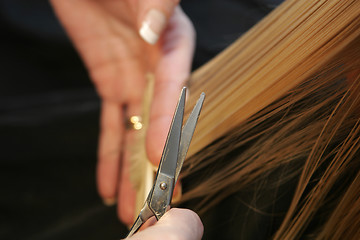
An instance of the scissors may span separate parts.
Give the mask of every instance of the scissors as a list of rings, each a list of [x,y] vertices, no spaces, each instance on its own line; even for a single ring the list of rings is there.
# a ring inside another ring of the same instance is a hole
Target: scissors
[[[185,103],[186,88],[184,87],[181,92],[179,100],[175,111],[162,155],[156,175],[153,186],[148,195],[143,207],[128,234],[127,238],[131,237],[150,217],[155,216],[158,221],[165,213],[171,202],[174,188],[178,178],[192,138],[203,103],[205,96],[204,92],[201,94],[193,110],[184,126],[182,128]]]

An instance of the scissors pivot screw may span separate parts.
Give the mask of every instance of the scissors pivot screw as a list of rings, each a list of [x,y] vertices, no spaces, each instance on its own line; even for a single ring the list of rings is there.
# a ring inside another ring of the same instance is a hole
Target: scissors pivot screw
[[[167,188],[167,184],[165,182],[161,182],[163,183],[160,183],[160,189],[162,190],[166,190]]]

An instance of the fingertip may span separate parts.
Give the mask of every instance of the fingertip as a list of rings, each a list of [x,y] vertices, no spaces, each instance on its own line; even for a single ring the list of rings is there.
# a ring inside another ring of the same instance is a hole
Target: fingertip
[[[147,42],[152,45],[156,43],[164,29],[165,29],[167,21],[166,17],[164,13],[157,9],[150,9],[146,14],[144,19],[139,30],[139,33],[142,38]]]
[[[175,210],[177,211],[181,210],[184,215],[186,219],[185,221],[190,225],[193,231],[193,235],[198,236],[202,236],[203,234],[204,227],[202,222],[198,214],[197,215],[194,211],[187,209],[179,209]]]
[[[135,201],[136,195],[132,189],[124,188],[126,189],[120,190],[120,199],[119,197],[118,202],[117,212],[119,219],[126,225],[130,227],[134,220]],[[123,194],[125,193],[126,195]]]
[[[159,221],[160,224],[171,224],[178,227],[182,232],[189,236],[188,240],[189,239],[201,239],[202,235],[203,235],[204,227],[200,218],[194,211],[187,209],[176,208],[172,208],[166,213],[165,214]]]
[[[109,199],[116,199],[117,186],[118,174],[118,160],[112,161],[105,160],[103,159],[99,159],[97,166],[97,187],[100,197],[102,198],[105,205],[110,205],[111,200]]]
[[[116,203],[116,198],[112,197],[114,198],[104,198],[103,201],[104,205],[108,206],[111,207],[109,206],[114,206]]]
[[[140,4],[139,19],[139,34],[147,43],[151,44],[155,44],[159,38],[162,34],[168,23],[169,18],[173,14],[175,6],[178,4],[178,0],[165,1],[161,0],[156,0],[152,1],[144,1]]]
[[[131,225],[134,220],[135,213],[136,195],[136,191],[134,188],[130,178],[130,164],[129,160],[125,156],[124,158],[121,167],[119,187],[118,194],[118,215],[121,221],[127,225]]]

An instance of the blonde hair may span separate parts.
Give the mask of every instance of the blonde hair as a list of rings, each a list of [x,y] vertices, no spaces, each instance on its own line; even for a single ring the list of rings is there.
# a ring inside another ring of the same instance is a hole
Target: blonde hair
[[[208,96],[195,134],[189,159],[184,162],[183,177],[193,176],[199,173],[207,176],[200,181],[192,184],[183,196],[182,201],[198,199],[198,210],[205,211],[228,196],[256,182],[265,181],[266,187],[276,189],[291,181],[297,181],[297,186],[288,209],[280,226],[274,235],[274,239],[294,239],[303,236],[320,239],[354,239],[360,237],[360,162],[359,158],[360,136],[360,69],[360,1],[340,0],[299,0],[288,0],[240,39],[212,61],[194,73],[189,82],[191,97],[190,102],[195,100],[199,91],[205,91]],[[277,173],[281,168],[281,174],[277,179],[266,182],[268,177],[272,174]],[[321,222],[315,225],[315,218],[321,215]]]

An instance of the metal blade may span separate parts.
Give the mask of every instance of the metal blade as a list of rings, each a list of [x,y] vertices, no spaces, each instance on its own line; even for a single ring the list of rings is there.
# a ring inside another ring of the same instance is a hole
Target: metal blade
[[[181,138],[181,132],[183,120],[184,111],[185,103],[186,88],[183,88],[177,105],[171,125],[167,138],[165,146],[162,155],[159,167],[158,172],[169,176],[174,177],[175,175],[178,157],[180,140]]]
[[[176,183],[180,172],[184,161],[186,157],[192,137],[194,133],[195,129],[200,113],[205,97],[205,93],[201,93],[201,94],[187,121],[182,130],[181,139],[179,150],[178,163],[176,169],[175,179],[175,183]]]

